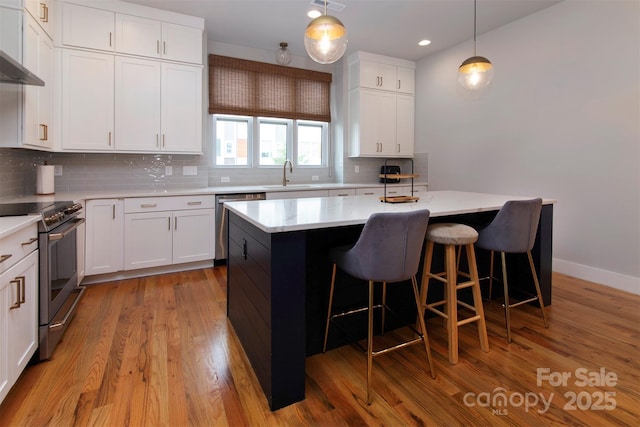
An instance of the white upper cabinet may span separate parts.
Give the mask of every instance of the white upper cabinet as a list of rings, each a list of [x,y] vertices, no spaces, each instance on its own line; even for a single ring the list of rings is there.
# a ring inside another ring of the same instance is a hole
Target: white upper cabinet
[[[24,53],[23,64],[45,82],[45,86],[24,86],[24,108],[23,139],[24,145],[47,149],[53,149],[52,114],[52,106],[53,42],[33,17],[26,14],[24,28]]]
[[[401,67],[397,67],[396,72],[396,91],[399,92],[409,94],[415,94],[415,69],[411,68]]]
[[[160,126],[161,106],[161,62],[128,57],[116,57],[115,82],[115,137],[118,150],[137,151],[151,151],[160,150],[161,130]],[[142,92],[146,96],[139,96]]]
[[[365,88],[410,94],[415,94],[415,63],[405,60],[388,57],[364,52],[357,52],[349,57],[349,89]]]
[[[116,52],[170,60],[201,64],[203,59],[202,44],[202,30],[187,26],[163,22],[151,19],[122,14],[116,14]]]
[[[83,2],[79,0],[59,1],[60,28],[55,28],[61,39],[61,72],[61,142],[59,146],[62,151],[143,152],[202,153],[203,93],[206,88],[203,79],[203,19],[124,2]]]
[[[66,49],[62,49],[62,148],[66,150],[93,151],[112,151],[114,147],[113,131],[114,127],[114,56],[107,54]]]
[[[161,150],[173,152],[202,152],[202,71],[200,67],[169,63],[162,63],[162,74],[161,115],[162,131]]]
[[[115,27],[115,12],[68,3],[62,3],[62,19],[61,23],[62,29],[62,44],[68,46],[82,47],[106,51],[115,51],[114,37]]]
[[[126,57],[116,57],[115,88],[115,149],[119,151],[164,152],[183,152],[196,153],[202,151],[202,123],[200,106],[202,102],[202,71],[200,67]]]
[[[53,37],[52,24],[52,15],[51,0],[25,0],[24,6],[28,13],[34,18],[51,39]]]
[[[396,66],[388,64],[364,60],[360,60],[355,67],[356,71],[359,67],[359,86],[361,87],[384,90],[395,91],[396,87]]]

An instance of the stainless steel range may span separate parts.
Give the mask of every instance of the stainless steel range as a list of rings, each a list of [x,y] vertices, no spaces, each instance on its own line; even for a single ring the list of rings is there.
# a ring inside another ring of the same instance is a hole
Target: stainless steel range
[[[39,360],[49,359],[55,347],[60,340],[70,321],[85,289],[78,284],[77,257],[77,227],[85,221],[78,216],[83,205],[65,201],[63,202],[45,202],[0,204],[0,216],[39,215],[41,219],[38,224],[39,274]]]

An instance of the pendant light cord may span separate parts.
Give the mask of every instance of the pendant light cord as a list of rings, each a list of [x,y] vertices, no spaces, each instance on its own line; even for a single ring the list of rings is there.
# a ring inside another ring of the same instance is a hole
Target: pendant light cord
[[[477,18],[476,13],[476,1],[478,0],[474,0],[474,41],[474,56],[477,56],[476,51],[476,24]],[[325,3],[326,5],[326,2]]]

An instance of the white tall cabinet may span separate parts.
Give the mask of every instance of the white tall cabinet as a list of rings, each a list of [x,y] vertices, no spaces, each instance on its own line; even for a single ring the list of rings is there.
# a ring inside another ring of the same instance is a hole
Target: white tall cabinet
[[[415,63],[409,61],[363,52],[357,52],[349,57],[349,105],[348,128],[350,145],[349,156],[354,157],[413,157],[414,152],[415,90]]]

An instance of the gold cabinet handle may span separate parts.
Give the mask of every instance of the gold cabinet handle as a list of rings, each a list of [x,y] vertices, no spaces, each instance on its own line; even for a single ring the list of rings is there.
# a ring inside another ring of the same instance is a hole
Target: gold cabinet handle
[[[187,205],[192,206],[196,205],[200,205],[203,203],[200,201],[190,201],[192,202],[187,202]]]
[[[157,40],[157,44],[156,48],[158,56],[160,53],[160,40]]]
[[[174,220],[174,230],[177,230],[178,218],[179,217],[175,217]]]
[[[7,254],[5,255],[1,255],[0,258],[0,263],[5,261],[12,257],[12,254]]]
[[[35,238],[31,238],[29,241],[21,243],[22,246],[30,245],[31,244],[39,240],[38,239],[37,237],[33,237]]]
[[[39,126],[42,132],[41,133],[42,136],[39,139],[42,141],[47,141],[48,139],[48,126],[45,124],[40,124]]]
[[[21,277],[16,277],[15,279],[10,281],[10,284],[16,284],[16,302],[12,305],[10,306],[10,310],[19,308],[24,301],[24,296],[21,296],[21,292],[24,292],[24,276],[19,276]]]
[[[168,229],[170,232],[171,228],[171,218],[169,215],[168,220]]]
[[[166,147],[165,136],[165,134],[162,134],[162,146],[163,148]]]
[[[109,47],[112,47],[112,32],[109,32]]]
[[[42,22],[46,23],[49,22],[48,17],[48,8],[46,4],[42,3],[40,3],[42,12],[42,14],[40,18]]]
[[[163,55],[166,55],[166,41],[163,41]]]
[[[112,133],[110,132],[108,132],[108,145],[111,146]]]

